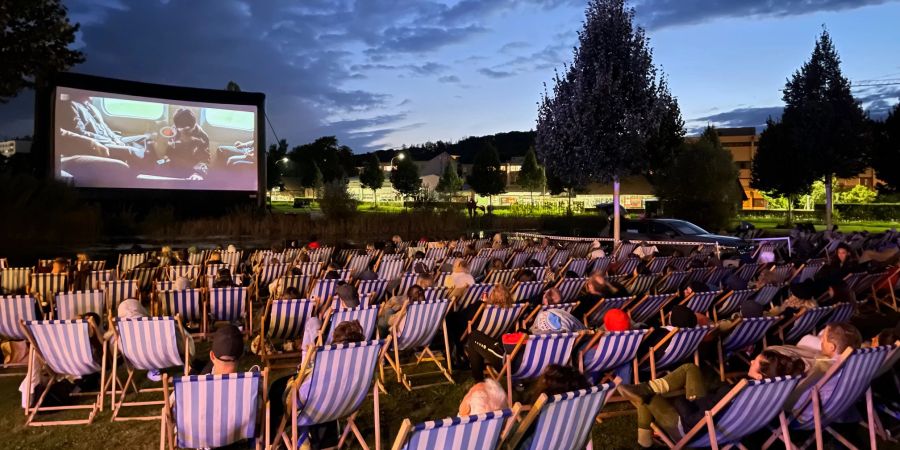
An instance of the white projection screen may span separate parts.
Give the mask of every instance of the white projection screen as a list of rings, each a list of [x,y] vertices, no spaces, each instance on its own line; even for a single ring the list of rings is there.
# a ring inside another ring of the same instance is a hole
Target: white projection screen
[[[256,105],[195,102],[126,95],[57,86],[54,93],[52,122],[53,138],[53,156],[55,177],[82,188],[155,189],[180,190],[257,191],[259,172],[259,109]]]

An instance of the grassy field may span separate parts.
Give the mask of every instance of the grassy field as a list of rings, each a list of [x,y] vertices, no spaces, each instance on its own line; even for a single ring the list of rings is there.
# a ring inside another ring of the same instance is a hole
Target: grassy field
[[[900,226],[897,222],[881,221],[840,221],[835,222],[838,226],[839,231],[850,232],[861,231],[876,232],[882,232],[891,229],[896,229]],[[744,218],[744,220],[753,224],[756,228],[765,230],[774,234],[787,234],[789,230],[776,228],[785,221],[781,218]],[[817,231],[821,231],[825,229],[825,223],[813,222]],[[797,220],[796,223],[805,223],[808,221],[802,220]]]

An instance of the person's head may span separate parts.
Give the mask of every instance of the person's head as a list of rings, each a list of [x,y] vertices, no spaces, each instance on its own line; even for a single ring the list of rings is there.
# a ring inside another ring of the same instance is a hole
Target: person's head
[[[66,272],[68,265],[68,260],[62,257],[58,257],[53,260],[51,268],[51,273],[56,274],[61,274]]]
[[[90,260],[88,254],[84,253],[77,253],[76,257],[76,261],[81,262],[86,262]]]
[[[683,305],[676,305],[671,309],[669,322],[671,326],[682,328],[692,328],[697,326],[697,318],[695,312]]]
[[[849,323],[844,322],[842,323],[832,323],[827,325],[822,335],[821,342],[821,352],[823,356],[833,358],[841,354],[848,348],[857,349],[861,346],[862,340],[861,334],[857,328]]]
[[[359,303],[358,296],[358,292],[351,284],[343,282],[339,282],[337,287],[335,289],[335,295],[337,295],[343,304],[348,307],[356,307]]]
[[[601,249],[601,244],[599,240],[593,240],[590,247],[592,251]]]
[[[161,247],[160,254],[163,256],[170,256],[172,253],[172,249],[170,245],[165,245]]]
[[[233,244],[229,244],[227,247],[226,251],[229,253],[233,253],[237,252],[237,248]]]
[[[300,298],[300,293],[299,289],[295,286],[290,286],[283,290],[282,299],[296,299]]]
[[[226,374],[235,373],[237,369],[239,360],[243,356],[244,348],[243,336],[240,330],[236,326],[229,324],[220,328],[213,334],[211,347],[209,355],[213,368],[212,374]]]
[[[365,341],[365,337],[362,326],[358,320],[353,320],[351,321],[345,321],[340,323],[336,326],[333,334],[332,343],[337,344],[357,342],[361,342]]]
[[[173,283],[173,290],[186,290],[191,288],[191,281],[187,278],[182,276],[177,278]]]
[[[542,303],[545,305],[553,305],[561,303],[562,299],[561,295],[558,289],[553,286],[544,292],[542,299]]]
[[[802,375],[805,370],[805,365],[803,359],[783,354],[773,350],[764,350],[755,358],[751,362],[748,371],[748,377],[755,380],[787,376],[793,376]]]
[[[610,332],[626,331],[631,329],[630,319],[627,313],[621,309],[617,308],[614,308],[609,310],[604,314],[603,319],[604,328]]]
[[[536,275],[532,270],[528,269],[521,269],[516,273],[515,278],[515,282],[528,282],[536,280]]]
[[[590,274],[587,285],[588,290],[596,293],[603,289],[606,285],[606,280],[604,275],[599,271],[595,271]]]
[[[690,282],[687,286],[686,293],[688,289],[691,293],[696,293],[705,292],[709,290],[708,286],[704,283],[700,281],[695,280]]]
[[[459,258],[454,262],[453,267],[453,272],[458,273],[465,272],[463,273],[468,273],[469,269],[469,264],[465,259]]]
[[[586,378],[577,370],[571,367],[553,364],[546,367],[540,376],[534,388],[535,395],[545,394],[551,396],[573,391],[589,388],[590,384]]]
[[[117,310],[117,317],[125,319],[144,317],[149,315],[147,311],[137,299],[133,298],[128,298],[119,303]]]
[[[395,246],[398,245],[402,242],[402,239],[400,235],[394,235],[391,239]]]
[[[232,277],[231,271],[227,267],[223,267],[218,269],[216,273],[216,277],[215,282],[223,281],[231,281]]]
[[[883,345],[891,345],[900,340],[900,327],[896,327],[883,330],[877,335],[873,338],[871,343],[872,347],[875,347]]]
[[[505,266],[503,260],[499,258],[492,258],[490,262],[490,269],[493,270],[501,270],[505,268]]]
[[[841,243],[836,247],[835,255],[841,263],[846,262],[849,257],[851,253],[850,247],[846,243]]]
[[[486,303],[503,307],[509,307],[513,305],[513,298],[508,288],[504,284],[497,283],[492,287],[487,299]]]
[[[434,282],[433,278],[430,274],[424,273],[419,275],[417,279],[416,284],[422,288],[429,288],[433,286]]]
[[[221,254],[219,251],[213,251],[210,255],[208,261],[206,262],[211,263],[218,263],[222,261]]]
[[[418,301],[425,300],[424,295],[424,289],[422,286],[414,284],[408,288],[406,293],[407,297],[410,301]]]
[[[740,308],[740,313],[742,318],[755,318],[762,317],[764,312],[764,306],[752,299],[748,299],[741,303]]]
[[[414,253],[414,259],[421,259],[425,258],[426,255],[424,251],[419,250]]]
[[[180,108],[173,114],[173,123],[179,131],[190,131],[197,123],[197,119],[194,113],[190,109],[184,108]]]
[[[334,280],[340,279],[340,274],[336,271],[338,270],[331,270],[327,271],[324,278],[327,279],[336,279]]]

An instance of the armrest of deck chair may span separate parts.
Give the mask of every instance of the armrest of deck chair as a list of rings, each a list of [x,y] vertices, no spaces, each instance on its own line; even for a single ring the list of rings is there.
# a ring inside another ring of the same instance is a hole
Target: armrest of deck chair
[[[503,377],[506,372],[511,373],[512,368],[511,366],[516,356],[521,350],[527,341],[527,335],[522,334],[513,349],[509,354],[505,356],[505,360],[500,372],[496,375],[495,380],[498,381]]]
[[[481,318],[483,312],[486,308],[486,304],[482,302],[482,303],[476,311],[472,319],[468,321],[466,329],[460,338],[460,342],[463,342],[468,335],[471,334],[473,325]]]
[[[648,354],[639,360],[638,367],[645,362],[649,360],[651,371],[651,377],[655,379],[656,366],[655,368],[656,360],[655,352],[667,344],[680,329],[675,327],[656,344],[650,348]],[[637,373],[635,373],[635,378],[637,382]]]

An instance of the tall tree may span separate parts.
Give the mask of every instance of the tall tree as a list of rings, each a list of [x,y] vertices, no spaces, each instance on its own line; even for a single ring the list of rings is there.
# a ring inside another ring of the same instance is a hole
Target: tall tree
[[[889,114],[885,121],[880,124],[874,124],[877,131],[877,146],[873,156],[873,162],[872,166],[877,168],[877,177],[886,183],[880,189],[885,192],[890,193],[900,192],[900,103]]]
[[[414,197],[419,191],[421,187],[421,180],[419,174],[418,166],[414,162],[411,157],[407,157],[398,160],[395,168],[391,171],[390,178],[392,186],[405,197]]]
[[[300,167],[315,163],[322,175],[322,181],[326,183],[335,180],[355,176],[356,172],[352,152],[348,147],[340,145],[335,136],[323,136],[310,143],[295,147],[291,151],[288,156],[292,160]]]
[[[805,160],[806,154],[795,151],[786,134],[785,126],[769,117],[766,128],[761,133],[757,151],[753,158],[751,180],[751,187],[768,193],[773,196],[782,196],[786,198],[788,211],[787,224],[792,224],[793,216],[792,212],[794,202],[798,197],[809,193],[812,184],[816,178],[811,169],[811,164]]]
[[[614,237],[618,241],[620,224],[619,201],[619,178],[649,171],[650,141],[668,141],[660,125],[664,116],[672,116],[675,101],[653,63],[648,41],[643,29],[634,25],[634,10],[625,7],[624,0],[591,0],[586,9],[584,25],[579,34],[579,45],[574,54],[574,59],[563,76],[555,75],[552,96],[545,91],[538,111],[536,149],[549,174],[560,178],[565,186],[578,188],[591,182],[612,183],[614,188]]]
[[[533,192],[537,190],[543,190],[546,185],[546,178],[543,167],[538,164],[534,148],[532,145],[525,154],[524,160],[519,173],[518,180],[518,184],[529,191],[532,205],[534,207]]]
[[[67,70],[74,65],[84,61],[84,55],[79,51],[68,48],[75,40],[79,25],[70,23],[67,14],[67,8],[58,0],[12,0],[0,2],[0,73],[0,103],[5,103],[24,89],[34,89],[46,80],[49,75],[55,72]]]
[[[834,177],[843,178],[855,176],[864,170],[868,164],[869,144],[865,114],[859,102],[854,99],[851,93],[851,82],[842,75],[839,56],[827,30],[823,30],[816,43],[810,59],[786,82],[782,97],[786,104],[782,119],[791,148],[802,155],[798,159],[808,164],[815,178],[824,177],[826,190],[826,226],[830,228],[832,224],[832,181]]]
[[[474,192],[480,195],[489,197],[489,203],[492,204],[492,196],[505,192],[505,175],[501,168],[501,164],[497,150],[491,142],[483,141],[481,147],[473,160],[472,173],[468,178],[468,182]]]
[[[462,188],[463,182],[462,178],[458,175],[456,164],[454,159],[451,157],[445,166],[442,174],[436,187],[436,191],[446,195],[448,200],[452,202],[453,196]]]
[[[377,206],[377,190],[383,186],[385,179],[381,165],[375,153],[372,153],[369,158],[367,158],[362,170],[359,175],[359,179],[362,186],[372,190],[376,208]]]
[[[276,144],[271,144],[266,155],[266,170],[267,189],[269,190],[282,185],[281,178],[289,169],[286,167],[287,161],[283,161],[288,150],[288,144],[286,140],[282,139]]]

